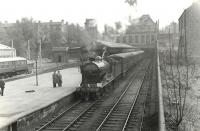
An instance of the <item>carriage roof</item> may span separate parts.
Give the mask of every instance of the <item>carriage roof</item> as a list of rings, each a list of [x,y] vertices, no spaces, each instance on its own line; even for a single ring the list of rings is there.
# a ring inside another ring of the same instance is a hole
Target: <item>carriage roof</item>
[[[4,62],[15,61],[19,61],[26,60],[26,58],[20,57],[8,57],[6,58],[0,58],[0,62]]]

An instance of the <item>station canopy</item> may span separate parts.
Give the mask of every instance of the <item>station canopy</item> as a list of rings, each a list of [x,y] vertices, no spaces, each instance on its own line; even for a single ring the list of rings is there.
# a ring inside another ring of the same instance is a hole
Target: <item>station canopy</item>
[[[121,43],[109,42],[105,41],[97,40],[95,43],[99,45],[105,46],[109,48],[120,48],[129,49],[133,49],[138,48],[130,45],[129,45]]]
[[[129,57],[137,55],[142,53],[145,51],[134,51],[136,52],[131,52],[121,53],[115,54],[108,56],[111,58],[115,58],[116,57],[121,58],[125,59],[123,58],[129,58]]]
[[[66,52],[68,51],[69,47],[54,47],[53,46],[52,51],[57,52],[63,51]]]

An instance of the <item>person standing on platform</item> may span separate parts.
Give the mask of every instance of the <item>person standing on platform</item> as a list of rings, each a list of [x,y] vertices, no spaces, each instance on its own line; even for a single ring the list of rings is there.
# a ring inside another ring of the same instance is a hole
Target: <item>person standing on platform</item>
[[[58,79],[56,71],[55,70],[52,76],[53,84],[54,89],[55,88],[57,83],[58,83]]]
[[[1,95],[2,97],[4,93],[5,83],[2,77],[0,80]]]
[[[58,86],[61,87],[62,87],[62,76],[59,70],[58,71],[57,75],[58,79]]]

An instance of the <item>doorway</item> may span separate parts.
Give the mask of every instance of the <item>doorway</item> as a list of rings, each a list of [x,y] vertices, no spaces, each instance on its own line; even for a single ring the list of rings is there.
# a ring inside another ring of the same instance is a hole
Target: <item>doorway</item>
[[[59,63],[62,62],[62,59],[60,55],[58,57],[58,61]]]

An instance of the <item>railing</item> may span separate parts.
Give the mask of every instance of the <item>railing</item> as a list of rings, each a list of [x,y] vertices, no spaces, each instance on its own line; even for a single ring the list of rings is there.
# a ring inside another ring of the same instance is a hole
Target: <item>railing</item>
[[[159,118],[157,119],[159,119],[158,123],[159,121],[158,130],[160,131],[164,131],[166,130],[165,125],[164,109],[163,97],[162,92],[161,76],[160,72],[160,68],[159,53],[159,46],[157,41],[156,53],[157,65],[156,64],[157,68],[157,79],[158,95],[158,99],[159,97],[158,102],[159,102],[158,105],[159,111],[158,109],[158,114]]]

